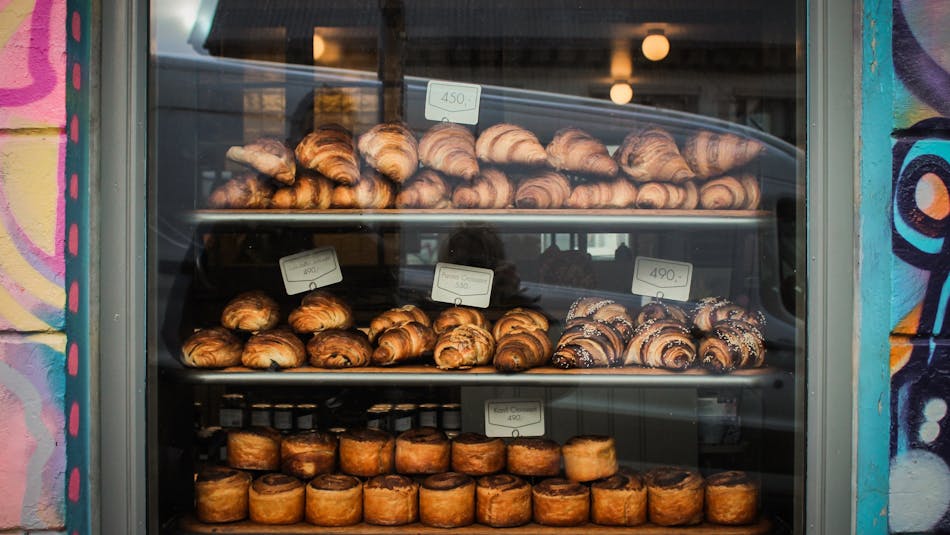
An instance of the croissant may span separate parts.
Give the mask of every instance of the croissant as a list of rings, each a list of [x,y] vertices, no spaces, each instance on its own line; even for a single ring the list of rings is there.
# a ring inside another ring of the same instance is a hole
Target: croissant
[[[267,208],[270,204],[274,189],[268,181],[252,174],[245,174],[229,180],[212,191],[209,197],[209,206],[213,208],[229,208],[254,209]]]
[[[546,330],[538,328],[520,328],[509,332],[497,339],[493,364],[496,369],[503,372],[518,372],[547,364],[552,355],[553,347]]]
[[[247,165],[259,172],[269,176],[280,182],[287,184],[293,184],[295,180],[296,166],[293,152],[279,140],[271,138],[260,138],[255,141],[243,146],[233,146],[228,149],[226,157],[235,162]]]
[[[696,347],[687,327],[681,322],[670,320],[649,320],[637,326],[634,332],[633,337],[623,352],[623,365],[635,365],[680,370],[690,367],[696,358]]]
[[[705,183],[700,190],[700,205],[705,209],[720,210],[741,209],[746,206],[746,199],[745,188],[739,180],[730,176],[724,176],[719,178],[711,180]]]
[[[480,310],[474,308],[457,306],[443,310],[433,323],[432,325],[436,334],[442,334],[462,325],[472,324],[484,329],[489,327],[488,321]]]
[[[387,329],[378,336],[376,348],[372,356],[372,362],[377,365],[387,366],[418,357],[433,349],[436,339],[434,331],[427,325],[414,321],[409,321]]]
[[[658,181],[680,183],[693,177],[694,174],[680,153],[672,136],[664,130],[654,127],[650,127],[627,135],[618,149],[614,156],[623,171],[637,182]]]
[[[434,349],[434,360],[437,367],[441,369],[463,369],[491,364],[495,349],[495,341],[491,334],[484,328],[474,324],[465,324],[445,332],[439,336]]]
[[[556,132],[553,139],[546,148],[549,164],[556,169],[571,172],[591,174],[614,177],[618,172],[618,165],[601,142],[586,132],[577,128],[565,128]]]
[[[359,162],[355,144],[351,133],[341,125],[335,124],[327,124],[319,127],[313,132],[305,136],[297,146],[295,152],[298,161],[306,168],[317,171],[335,182],[347,185],[355,184],[360,178]]]
[[[671,183],[663,182],[648,182],[640,186],[637,194],[636,205],[639,208],[650,209],[673,209],[680,208],[686,198],[686,190]]]
[[[332,369],[369,366],[373,350],[366,335],[360,331],[336,329],[328,329],[314,334],[306,347],[310,363],[315,367]]]
[[[296,333],[313,333],[330,329],[349,329],[353,324],[353,316],[350,307],[341,299],[327,292],[318,290],[311,292],[304,297],[300,306],[292,311],[288,318],[288,322]]]
[[[688,181],[682,184],[682,188],[684,192],[684,197],[679,207],[680,209],[689,210],[695,210],[699,205],[699,189],[694,181]]]
[[[621,354],[624,348],[624,344],[621,335],[609,325],[587,318],[581,318],[567,322],[566,327],[560,338],[552,358],[552,364],[559,368],[578,368],[609,367],[619,365],[621,361]]]
[[[306,353],[305,346],[296,335],[283,327],[259,332],[251,336],[245,344],[242,356],[242,364],[247,367],[260,369],[275,368],[290,368],[302,366],[306,361]]]
[[[519,164],[533,166],[541,166],[547,164],[547,154],[544,148],[533,133],[519,126],[507,123],[499,123],[483,131],[477,140],[475,145],[477,157],[484,161],[499,164]]]
[[[271,203],[271,208],[282,209],[329,209],[333,187],[332,181],[320,176],[300,176],[293,185],[280,188],[274,193]]]
[[[408,181],[397,195],[395,201],[396,208],[447,208],[451,206],[450,189],[444,178],[436,171],[429,169],[422,169]]]
[[[670,319],[685,324],[688,320],[686,312],[681,307],[657,300],[653,300],[642,307],[636,319],[636,325],[638,326],[651,320],[659,320]]]
[[[739,181],[743,186],[745,190],[746,202],[742,209],[753,210],[758,209],[761,197],[761,192],[758,179],[753,174],[744,174],[739,177]]]
[[[379,209],[391,207],[395,197],[392,183],[374,170],[370,169],[363,171],[358,182],[354,185],[338,185],[334,188],[331,199],[331,206],[338,208],[368,208]]]
[[[403,182],[415,173],[419,161],[416,138],[406,125],[400,122],[389,122],[376,125],[359,137],[357,145],[360,152],[368,164],[393,181],[399,183]]]
[[[636,203],[637,193],[637,187],[626,178],[620,177],[609,182],[601,181],[591,182],[575,186],[565,204],[569,208],[585,209],[600,208],[623,208],[632,206]]]
[[[591,319],[610,325],[621,337],[624,343],[628,342],[634,329],[634,323],[625,306],[612,300],[596,297],[584,297],[576,300],[570,307],[566,317],[567,322],[583,318]]]
[[[495,323],[493,327],[493,335],[496,340],[501,340],[503,336],[516,331],[539,329],[547,332],[549,327],[549,323],[546,317],[542,314],[533,310],[518,307],[508,311],[500,318]]]
[[[400,307],[387,310],[377,316],[371,321],[368,333],[370,341],[375,341],[377,336],[384,331],[401,323],[412,321],[420,323],[426,326],[430,326],[431,322],[426,313],[414,305],[409,304]]]
[[[715,324],[709,334],[700,341],[699,350],[699,357],[703,367],[716,372],[727,372],[737,368],[748,368],[759,367],[764,364],[765,350],[764,338],[760,330],[753,324],[742,320],[728,319]]]
[[[452,197],[452,202],[455,207],[462,208],[505,208],[510,206],[514,199],[514,190],[507,176],[498,169],[486,168],[471,182],[457,186]]]
[[[255,290],[242,293],[234,297],[225,305],[221,315],[221,325],[229,329],[253,332],[272,329],[277,325],[280,319],[280,309],[278,303],[263,291]]]
[[[460,125],[452,123],[439,123],[430,128],[423,136],[419,143],[418,151],[421,163],[426,166],[451,176],[461,177],[467,180],[475,178],[479,171],[479,167],[475,152],[475,139],[472,133],[466,128]]]
[[[522,180],[519,184],[515,194],[515,205],[519,208],[535,208],[539,209],[550,208],[559,208],[564,205],[571,193],[571,188],[566,176],[554,171],[543,171],[541,173]]]
[[[183,364],[190,367],[211,368],[219,368],[240,365],[243,348],[243,342],[229,330],[222,327],[213,327],[198,330],[185,340],[183,344],[180,359]]]
[[[741,320],[757,326],[765,326],[765,317],[760,311],[753,312],[722,297],[707,297],[700,300],[693,309],[691,316],[692,325],[694,330],[701,333],[708,333],[716,323],[725,320]]]
[[[702,130],[689,137],[684,145],[682,154],[686,161],[697,177],[706,178],[721,175],[737,167],[747,164],[761,154],[765,148],[763,144],[755,140],[727,133],[719,134],[708,131]]]

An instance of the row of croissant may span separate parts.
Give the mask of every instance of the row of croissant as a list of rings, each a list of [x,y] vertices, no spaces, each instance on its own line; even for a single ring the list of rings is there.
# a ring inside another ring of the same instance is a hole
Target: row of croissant
[[[764,324],[764,316],[719,297],[704,298],[688,313],[676,305],[658,301],[649,302],[633,317],[625,306],[610,299],[583,297],[574,302],[565,319],[565,327],[556,345],[551,342],[548,319],[538,311],[522,308],[509,309],[492,326],[478,308],[454,307],[443,310],[434,321],[414,304],[390,309],[376,316],[365,331],[353,329],[353,312],[343,300],[323,290],[308,293],[287,318],[288,327],[279,327],[280,317],[278,303],[261,291],[246,292],[232,299],[222,311],[221,326],[198,330],[183,343],[181,361],[189,367],[220,368],[240,365],[258,369],[296,368],[308,364],[320,368],[341,368],[391,365],[416,360],[431,354],[437,368],[448,370],[492,365],[501,372],[517,372],[548,365],[563,369],[605,367],[640,366],[678,370],[699,366],[718,373],[764,365],[765,343],[760,327]],[[245,343],[232,331],[253,332]],[[305,345],[299,335],[313,335]]]
[[[265,176],[243,175],[217,187],[208,202],[212,208],[269,208],[288,209],[375,208],[602,208],[757,209],[761,192],[756,177],[739,169],[765,151],[762,143],[734,135],[699,131],[687,139],[681,152],[674,138],[662,128],[648,127],[628,134],[612,157],[603,143],[576,127],[560,129],[546,148],[531,131],[508,123],[499,123],[483,131],[477,139],[465,126],[443,122],[430,128],[419,141],[403,123],[382,123],[355,139],[345,128],[334,124],[322,125],[302,139],[294,151],[276,139],[266,138],[228,149],[227,158],[250,167]],[[583,182],[571,177],[585,175]]]

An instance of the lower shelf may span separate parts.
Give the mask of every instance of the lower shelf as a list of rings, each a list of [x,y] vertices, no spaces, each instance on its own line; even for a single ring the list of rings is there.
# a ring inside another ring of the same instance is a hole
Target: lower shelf
[[[764,535],[770,532],[772,526],[769,520],[763,516],[756,524],[740,526],[729,526],[704,523],[699,525],[684,527],[665,527],[649,524],[632,527],[617,527],[592,524],[565,528],[544,526],[532,523],[523,526],[508,528],[496,528],[475,524],[466,527],[449,529],[428,527],[418,523],[402,526],[376,526],[364,523],[353,526],[332,528],[324,528],[305,523],[280,526],[263,525],[250,522],[240,522],[224,524],[206,524],[199,522],[192,516],[187,516],[181,519],[179,526],[182,533],[195,534],[278,535],[319,534],[388,535],[407,534],[438,534],[491,535],[500,533],[516,535],[564,535],[569,533],[602,534],[622,533],[636,535],[686,534],[691,535]]]

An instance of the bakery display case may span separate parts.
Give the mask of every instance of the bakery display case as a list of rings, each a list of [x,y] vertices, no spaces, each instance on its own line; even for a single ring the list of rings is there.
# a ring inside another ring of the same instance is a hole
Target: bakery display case
[[[150,524],[161,533],[597,533],[783,534],[804,532],[805,297],[803,4],[746,2],[534,2],[258,2],[219,0],[182,3],[187,30],[174,26],[167,7],[153,6],[149,68],[148,191],[149,504]]]

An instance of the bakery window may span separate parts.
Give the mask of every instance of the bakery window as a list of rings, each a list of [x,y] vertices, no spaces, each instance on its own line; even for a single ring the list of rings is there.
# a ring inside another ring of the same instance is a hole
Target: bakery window
[[[802,3],[737,1],[714,6],[684,0],[484,3],[198,0],[151,7],[149,166],[150,347],[155,347],[149,385],[155,391],[149,513],[166,533],[406,533],[438,528],[475,533],[597,532],[624,525],[634,533],[676,526],[695,533],[801,533],[802,519],[804,382],[802,237],[804,116]]]

